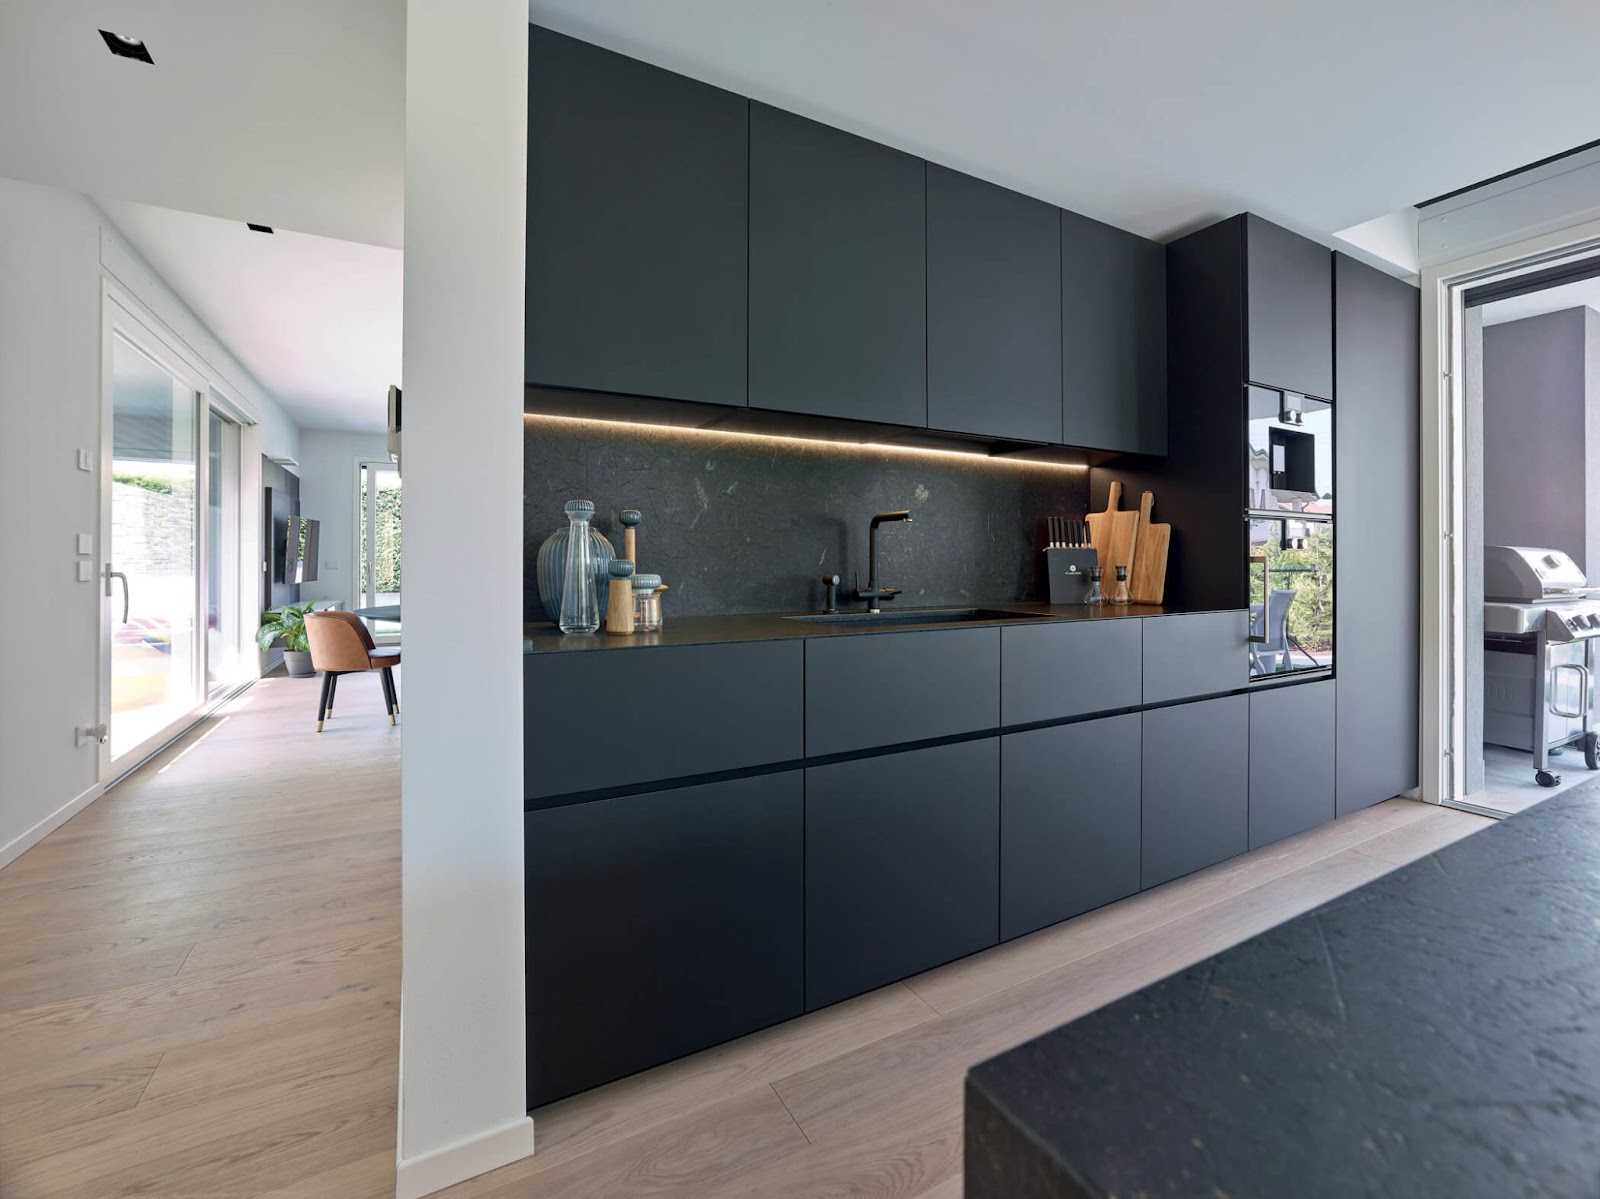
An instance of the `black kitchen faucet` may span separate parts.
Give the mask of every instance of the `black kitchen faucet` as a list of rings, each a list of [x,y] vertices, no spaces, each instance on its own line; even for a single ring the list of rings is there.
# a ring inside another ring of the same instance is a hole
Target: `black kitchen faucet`
[[[876,514],[871,520],[869,528],[869,578],[867,588],[860,588],[858,573],[853,598],[867,602],[869,613],[881,612],[880,601],[893,599],[899,593],[899,589],[887,587],[879,588],[877,581],[876,537],[879,525],[886,522],[912,522],[913,518],[910,509]]]

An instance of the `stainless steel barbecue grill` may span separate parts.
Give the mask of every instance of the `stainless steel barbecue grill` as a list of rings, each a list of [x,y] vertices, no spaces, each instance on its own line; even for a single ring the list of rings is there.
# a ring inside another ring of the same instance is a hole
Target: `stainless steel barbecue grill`
[[[1486,546],[1484,569],[1485,690],[1484,741],[1534,753],[1536,782],[1550,788],[1561,780],[1548,770],[1551,751],[1581,745],[1589,770],[1600,769],[1600,747],[1594,727],[1595,644],[1600,638],[1600,588],[1592,588],[1571,558],[1560,550],[1506,546]]]

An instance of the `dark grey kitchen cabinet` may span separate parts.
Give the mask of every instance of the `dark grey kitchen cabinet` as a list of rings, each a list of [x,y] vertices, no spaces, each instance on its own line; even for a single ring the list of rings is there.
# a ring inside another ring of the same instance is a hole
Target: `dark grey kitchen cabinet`
[[[525,796],[531,799],[641,784],[793,761],[803,758],[804,643],[796,640],[709,645],[575,650],[525,656]]]
[[[530,26],[525,377],[530,384],[731,405],[746,404],[747,228],[749,103],[745,98],[536,26]]]
[[[1059,623],[1007,625],[1001,629],[1001,725],[1008,727],[1140,706],[1142,699],[1142,620],[1120,618]]]
[[[1240,218],[1245,222],[1248,381],[1274,388],[1283,389],[1334,400],[1333,355],[1333,267],[1330,249],[1249,213]]]
[[[749,200],[749,403],[758,408],[920,427],[927,425],[925,220],[926,172],[923,160],[767,105],[750,103]]]
[[[1419,536],[1416,519],[1393,519],[1395,513],[1415,514],[1419,501],[1419,291],[1413,286],[1341,254],[1335,256],[1338,403],[1334,407],[1337,440],[1336,491],[1347,528],[1385,530],[1382,536],[1345,537],[1339,548],[1339,575],[1356,582],[1339,590],[1334,636],[1338,646],[1337,741],[1337,810],[1341,816],[1405,792],[1418,783]],[[1385,581],[1381,589],[1364,585],[1375,578]]]
[[[998,938],[999,738],[988,738],[807,768],[806,774],[805,873],[806,1009],[818,1008],[995,944]]]
[[[1005,941],[1130,895],[1141,889],[1141,716],[1134,713],[1011,734],[1002,737],[1000,937]]]
[[[793,771],[535,811],[526,815],[528,1102],[530,1108],[794,1016],[803,1004],[803,772]]]
[[[1142,761],[1142,887],[1148,888],[1244,853],[1248,849],[1249,696],[1236,695],[1148,711],[1143,714]]]
[[[1254,849],[1332,821],[1335,817],[1335,683],[1329,681],[1267,689],[1250,694],[1249,725],[1249,849]]]
[[[805,642],[805,751],[808,758],[995,729],[1000,721],[1000,628],[984,628],[885,633],[812,639]]]
[[[1064,210],[1060,212],[1062,341],[1063,345],[1063,426],[1057,437],[1068,445],[1153,455],[1165,454],[1167,449],[1166,249],[1159,243]]]
[[[927,424],[934,429],[1051,444],[1060,441],[1062,401],[1060,227],[1059,211],[1044,202],[932,163],[927,168]]]
[[[1143,646],[1142,659],[1144,704],[1156,704],[1243,689],[1248,684],[1248,612],[1224,611],[1152,617],[1142,620]]]

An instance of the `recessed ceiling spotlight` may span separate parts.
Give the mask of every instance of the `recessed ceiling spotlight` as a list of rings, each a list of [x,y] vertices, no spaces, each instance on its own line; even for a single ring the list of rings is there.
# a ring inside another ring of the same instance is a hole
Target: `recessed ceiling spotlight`
[[[133,59],[153,65],[153,59],[145,43],[140,39],[103,30],[98,30],[107,46],[114,55]]]
[[[275,232],[272,227],[261,224],[251,223],[247,223],[247,228],[252,231],[260,233],[271,234]]]

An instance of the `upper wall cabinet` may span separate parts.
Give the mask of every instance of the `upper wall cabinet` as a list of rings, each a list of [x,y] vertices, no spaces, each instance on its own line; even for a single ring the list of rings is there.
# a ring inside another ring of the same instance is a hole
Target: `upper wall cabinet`
[[[739,96],[533,25],[530,29],[527,239],[526,381],[539,385],[734,405],[746,403],[748,100]]]
[[[1063,427],[1056,436],[1065,443],[1081,447],[1148,454],[1167,453],[1166,249],[1160,244],[1064,210],[1061,214],[1061,306],[1064,368]]]
[[[928,425],[935,429],[1051,444],[1061,439],[1061,299],[1059,211],[1049,204],[931,163],[927,168],[927,361]]]
[[[926,344],[926,172],[923,160],[754,101],[750,104],[749,183],[749,402],[752,407],[920,427],[927,425]]]
[[[1245,224],[1248,381],[1277,389],[1283,389],[1333,400],[1333,265],[1331,252],[1325,247],[1251,214],[1243,216]]]

